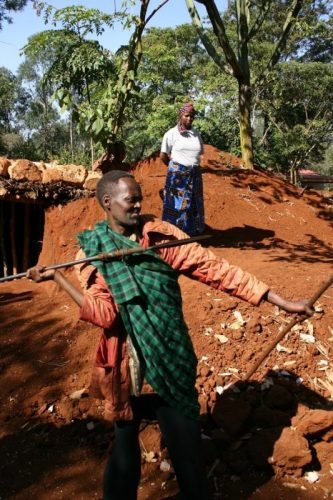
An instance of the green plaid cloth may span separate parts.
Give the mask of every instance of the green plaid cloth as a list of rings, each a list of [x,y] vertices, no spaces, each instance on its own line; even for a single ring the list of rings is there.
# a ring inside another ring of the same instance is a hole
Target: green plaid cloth
[[[143,362],[144,376],[156,393],[168,403],[190,418],[197,418],[199,413],[198,399],[195,385],[197,360],[182,313],[182,302],[177,273],[152,250],[140,254],[128,255],[121,259],[106,261],[93,261],[94,265],[103,276],[118,306],[125,328],[136,348]],[[78,234],[79,243],[87,256],[92,256],[102,252],[112,252],[120,248],[132,248],[140,245],[111,230],[106,220],[97,223],[93,230],[87,230]]]

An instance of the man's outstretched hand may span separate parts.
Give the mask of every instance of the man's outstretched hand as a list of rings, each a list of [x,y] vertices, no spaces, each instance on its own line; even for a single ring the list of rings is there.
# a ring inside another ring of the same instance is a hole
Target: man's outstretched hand
[[[26,273],[27,278],[32,280],[38,283],[43,281],[54,280],[55,275],[56,271],[54,270],[45,270],[45,266],[42,266],[38,265],[28,269]]]
[[[297,301],[290,301],[283,298],[274,292],[269,289],[267,296],[267,301],[271,303],[288,312],[293,313],[305,314],[310,316],[314,313],[314,309],[311,307],[306,299],[301,300]]]

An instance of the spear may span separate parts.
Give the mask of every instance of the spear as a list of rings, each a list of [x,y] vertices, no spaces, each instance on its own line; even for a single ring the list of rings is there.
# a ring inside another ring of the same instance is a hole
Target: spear
[[[51,265],[43,268],[44,271],[69,267],[83,263],[90,262],[98,260],[105,261],[117,258],[119,258],[136,253],[141,253],[153,250],[184,245],[201,240],[211,238],[211,235],[199,235],[193,237],[170,241],[145,248],[140,246],[126,249],[125,248],[117,250],[113,252],[100,253],[94,256],[79,259],[63,263]],[[24,272],[0,278],[0,282],[5,282],[26,277],[27,272]]]

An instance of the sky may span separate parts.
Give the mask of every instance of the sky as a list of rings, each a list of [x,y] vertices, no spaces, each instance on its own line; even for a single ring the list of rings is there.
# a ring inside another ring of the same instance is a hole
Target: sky
[[[12,20],[12,24],[4,23],[3,28],[0,32],[0,65],[5,67],[15,74],[19,66],[23,59],[20,55],[20,51],[27,42],[29,37],[43,30],[50,29],[50,25],[45,25],[42,18],[37,16],[32,6],[32,2],[28,2],[28,4],[21,12],[11,14]],[[152,19],[147,27],[173,27],[180,24],[192,22],[191,21],[186,5],[185,0],[170,0]],[[61,8],[73,5],[82,5],[89,8],[95,8],[107,13],[113,13],[115,4],[120,10],[122,2],[121,0],[49,0],[46,2],[57,8]],[[115,29],[107,31],[99,40],[104,47],[112,51],[117,50],[120,46],[128,41],[130,33],[123,31],[119,24]],[[149,13],[160,4],[162,0],[152,0]],[[139,12],[138,6],[135,6],[130,9],[134,15]],[[199,13],[203,15],[205,11],[203,7],[197,4]],[[221,8],[228,2],[224,0],[221,2],[217,2]]]

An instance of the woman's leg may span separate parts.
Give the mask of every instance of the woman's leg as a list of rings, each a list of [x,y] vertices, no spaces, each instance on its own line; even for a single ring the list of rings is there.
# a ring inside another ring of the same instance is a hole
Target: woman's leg
[[[105,468],[103,482],[103,500],[137,500],[137,490],[140,479],[141,471],[141,458],[138,434],[140,421],[136,419],[131,421],[120,421],[115,423],[115,436],[113,446]]]
[[[159,422],[160,428],[165,440],[176,474],[182,496],[186,500],[209,500],[211,497],[209,490],[203,459],[201,437],[199,422],[188,418],[183,415],[177,410],[169,406],[161,400],[161,403],[156,410],[156,414]]]
[[[191,203],[193,219],[193,223],[195,228],[195,234],[199,234],[203,232],[205,228],[204,208],[203,189],[203,184],[202,175],[200,167],[194,167],[193,172],[193,189]]]

